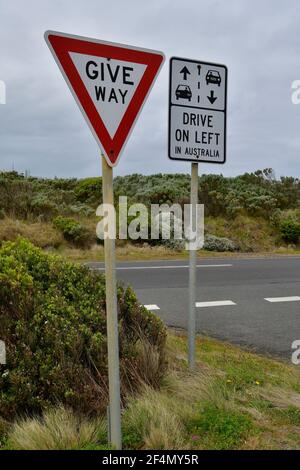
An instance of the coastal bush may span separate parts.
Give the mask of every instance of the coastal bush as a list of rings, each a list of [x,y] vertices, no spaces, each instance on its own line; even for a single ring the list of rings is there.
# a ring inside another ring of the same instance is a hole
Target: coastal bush
[[[224,237],[219,237],[212,235],[209,234],[205,236],[205,237],[203,249],[210,251],[224,252],[228,251],[230,252],[235,251],[238,249],[237,247],[232,240],[229,239]]]
[[[40,412],[48,407],[59,403],[80,412],[93,413],[103,412],[106,408],[108,399],[107,341],[106,330],[105,283],[104,276],[90,271],[87,267],[69,262],[59,257],[47,254],[23,239],[13,242],[4,243],[0,249],[0,337],[6,344],[7,365],[0,365],[0,417],[10,419],[16,416]],[[120,338],[120,362],[122,399],[145,383],[154,387],[158,386],[165,372],[165,346],[166,330],[161,320],[141,306],[131,288],[118,285],[118,311]]]
[[[53,224],[55,228],[59,230],[63,235],[66,240],[72,243],[77,246],[82,247],[89,245],[91,243],[91,239],[90,235],[88,231],[82,224],[78,222],[74,219],[61,216],[57,216],[53,221]]]
[[[280,230],[281,236],[284,241],[288,243],[298,243],[300,235],[300,223],[298,223],[292,220],[285,220],[281,222],[280,226]]]

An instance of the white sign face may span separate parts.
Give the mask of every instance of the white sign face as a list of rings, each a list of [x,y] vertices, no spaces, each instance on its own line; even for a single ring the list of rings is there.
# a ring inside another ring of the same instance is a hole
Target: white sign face
[[[132,63],[124,61],[111,59],[109,60],[105,57],[89,56],[84,54],[74,53],[70,52],[70,56],[98,112],[99,113],[111,138],[113,138],[139,84],[147,66],[144,64]]]
[[[178,58],[171,58],[170,63],[169,113],[169,155],[171,159],[196,162],[225,163],[226,157],[226,114],[227,92],[227,68],[223,65]]]

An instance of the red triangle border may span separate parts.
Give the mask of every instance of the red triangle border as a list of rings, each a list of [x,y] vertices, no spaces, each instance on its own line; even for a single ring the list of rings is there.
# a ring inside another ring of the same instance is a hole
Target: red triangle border
[[[140,111],[164,61],[164,54],[160,52],[147,50],[101,41],[56,32],[48,31],[45,35],[46,40],[55,59],[61,70],[95,137],[101,147],[110,166],[115,166],[117,163],[123,148],[136,121]],[[137,63],[146,65],[145,71],[139,83],[113,138],[109,134],[71,58],[70,52],[103,57]]]

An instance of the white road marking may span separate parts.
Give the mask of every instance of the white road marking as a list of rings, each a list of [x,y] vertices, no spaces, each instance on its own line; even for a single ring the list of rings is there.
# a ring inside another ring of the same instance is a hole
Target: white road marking
[[[266,301],[271,302],[287,302],[300,301],[300,296],[290,296],[288,297],[279,297],[269,298],[265,298]]]
[[[133,266],[123,267],[125,266],[120,267],[120,266],[115,268],[118,270],[136,270],[155,269],[170,269],[185,268],[189,268],[189,265],[173,265],[175,266],[169,265],[164,265],[162,266]],[[197,268],[210,268],[227,267],[231,267],[234,265],[230,264],[217,264],[213,265],[197,265]],[[90,267],[91,269],[104,271],[106,267]]]
[[[150,311],[155,310],[160,310],[160,307],[154,304],[152,305],[144,305],[144,307],[148,310],[152,310]]]
[[[216,301],[200,302],[196,302],[196,307],[211,307],[224,306],[235,305],[237,304],[230,300],[225,300],[221,301]]]

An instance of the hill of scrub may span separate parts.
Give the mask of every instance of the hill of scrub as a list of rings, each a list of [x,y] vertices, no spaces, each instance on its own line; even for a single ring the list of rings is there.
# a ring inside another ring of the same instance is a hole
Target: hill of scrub
[[[300,181],[293,177],[285,177],[275,178],[274,173],[270,168],[234,177],[227,178],[221,175],[202,175],[199,179],[199,200],[205,207],[206,235],[214,238],[208,240],[207,249],[222,251],[230,250],[251,251],[265,251],[298,243],[300,232]],[[62,246],[73,246],[88,248],[97,243],[95,229],[98,220],[94,211],[102,201],[102,181],[100,177],[81,179],[50,179],[30,177],[14,172],[0,172],[0,241],[14,240],[19,234],[41,247],[58,248]],[[190,178],[188,174],[159,174],[146,176],[137,174],[114,178],[115,199],[118,203],[118,196],[128,196],[128,204],[138,202],[150,207],[150,204],[177,203],[183,205],[189,202]],[[218,238],[225,238],[233,243],[218,242]]]

